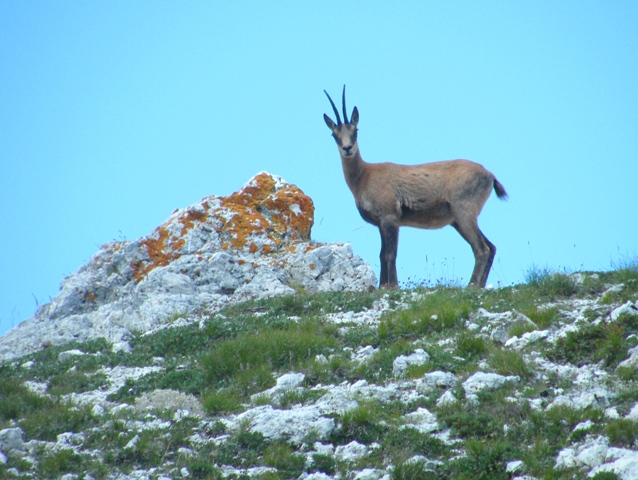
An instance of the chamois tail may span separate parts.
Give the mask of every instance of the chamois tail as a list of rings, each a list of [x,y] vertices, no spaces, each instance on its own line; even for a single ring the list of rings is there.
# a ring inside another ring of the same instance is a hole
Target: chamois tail
[[[503,185],[495,178],[494,181],[494,187],[493,185],[496,194],[499,199],[503,199],[503,200],[507,199],[508,195]]]

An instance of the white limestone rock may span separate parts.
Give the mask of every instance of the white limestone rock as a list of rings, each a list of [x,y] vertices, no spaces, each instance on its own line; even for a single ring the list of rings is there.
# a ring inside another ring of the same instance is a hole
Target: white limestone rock
[[[587,470],[590,478],[601,472],[613,472],[623,480],[633,480],[638,478],[638,451],[609,446],[609,439],[602,436],[592,437],[588,436],[584,441],[561,450],[558,455],[555,466],[556,469],[579,468]]]
[[[382,470],[371,468],[366,468],[356,473],[353,480],[390,480],[390,475],[386,474],[386,472]]]
[[[282,410],[276,409],[269,405],[265,405],[251,409],[237,416],[229,421],[231,428],[248,423],[251,431],[258,432],[268,439],[276,439],[283,438],[295,444],[301,444],[311,434],[322,440],[327,438],[335,428],[335,423],[333,419],[322,415],[321,409],[313,405],[309,406],[302,406],[288,410]]]
[[[623,367],[626,368],[638,368],[638,345],[628,350],[630,356],[626,359],[618,364],[617,368]]]
[[[456,376],[452,372],[433,371],[425,374],[422,378],[415,380],[417,389],[421,392],[427,393],[435,390],[454,387],[458,381]]]
[[[353,441],[348,444],[343,446],[337,446],[335,452],[335,458],[339,461],[353,462],[367,455],[369,450],[367,446],[359,443],[357,441]]]
[[[0,337],[0,361],[22,356],[48,345],[56,345],[102,337],[115,344],[124,345],[137,330],[144,332],[166,324],[178,313],[193,322],[230,304],[250,299],[259,299],[277,295],[292,295],[299,289],[310,293],[330,291],[354,291],[374,288],[376,281],[372,268],[352,251],[349,244],[320,244],[309,241],[314,211],[313,201],[298,188],[273,175],[263,172],[254,177],[238,191],[226,197],[207,197],[189,207],[176,211],[161,225],[145,237],[132,241],[115,242],[104,245],[90,260],[75,273],[62,280],[60,292],[51,302],[40,307],[35,315]]]
[[[333,480],[333,478],[326,474],[322,472],[314,472],[304,477],[300,477],[300,479],[305,480]]]
[[[624,314],[634,316],[638,316],[638,302],[634,302],[628,301],[621,306],[614,309],[610,314],[610,318],[612,322],[617,321],[620,316]]]
[[[75,349],[71,350],[65,351],[64,352],[60,352],[58,355],[58,361],[62,362],[71,359],[86,355],[85,352]]]
[[[448,390],[437,400],[436,405],[437,407],[449,405],[456,403],[458,400],[450,390]]]
[[[279,377],[276,381],[276,385],[269,389],[255,394],[251,396],[251,400],[255,401],[259,398],[264,397],[274,399],[287,392],[298,389],[302,384],[305,378],[304,373],[288,373]]]
[[[16,427],[0,430],[0,451],[6,452],[8,453],[14,450],[19,451],[25,451],[25,443],[23,437],[23,433],[22,428]]]
[[[635,403],[634,405],[625,418],[631,420],[635,422],[638,422],[638,403]]]
[[[423,433],[428,433],[440,429],[435,415],[433,414],[425,408],[419,407],[416,411],[405,415],[406,424],[403,426],[414,428]]]
[[[177,391],[169,389],[159,389],[154,391],[147,393],[136,399],[135,406],[137,410],[154,409],[167,409],[175,412],[179,411],[183,411],[197,417],[204,417],[205,413],[199,401],[196,397]]]
[[[520,350],[529,344],[533,343],[545,338],[549,336],[549,331],[545,330],[534,330],[536,331],[526,332],[520,337],[515,336],[510,338],[506,341],[504,345],[515,350]]]
[[[510,311],[499,313],[492,313],[483,308],[480,308],[470,316],[472,323],[476,323],[483,324],[481,332],[489,335],[495,341],[504,344],[512,337],[508,330],[515,326],[527,326],[532,329],[537,329],[536,324],[523,314],[516,311]]]
[[[517,384],[520,380],[520,376],[505,376],[494,373],[477,372],[467,379],[462,385],[466,395],[476,394],[481,392],[494,390],[508,384]]]
[[[413,354],[407,355],[401,355],[395,358],[393,362],[393,375],[396,377],[404,375],[407,369],[411,365],[422,365],[426,363],[429,359],[429,354],[422,349],[416,349]]]

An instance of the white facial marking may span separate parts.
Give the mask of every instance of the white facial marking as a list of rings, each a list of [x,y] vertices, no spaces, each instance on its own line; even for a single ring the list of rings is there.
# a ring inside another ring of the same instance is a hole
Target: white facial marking
[[[357,132],[355,127],[349,124],[338,127],[334,132],[334,136],[339,148],[341,156],[348,157],[355,155],[358,150],[356,135]]]

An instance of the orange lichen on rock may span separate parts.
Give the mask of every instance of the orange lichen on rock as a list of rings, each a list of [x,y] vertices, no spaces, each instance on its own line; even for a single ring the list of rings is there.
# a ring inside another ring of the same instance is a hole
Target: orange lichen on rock
[[[289,246],[292,242],[309,241],[314,218],[314,206],[311,199],[295,186],[285,183],[279,178],[266,173],[260,173],[254,177],[240,190],[226,197],[207,197],[195,205],[183,210],[176,210],[169,220],[140,242],[145,251],[144,258],[131,263],[135,280],[139,282],[154,268],[165,266],[182,255],[191,231],[198,228],[205,228],[205,234],[198,233],[197,239],[208,238],[222,249],[244,250],[251,254],[261,254],[266,255],[283,246]]]
[[[271,218],[272,223],[278,224],[287,229],[287,233],[291,234],[296,240],[305,241],[310,240],[310,235],[314,220],[314,206],[311,199],[302,192],[295,186],[291,186],[286,190],[280,190],[265,200],[263,204],[263,207],[273,212]]]
[[[309,240],[311,230],[314,220],[314,206],[311,199],[294,185],[288,185],[284,188],[278,190],[276,181],[270,174],[262,173],[255,177],[241,190],[221,199],[220,208],[226,210],[226,215],[220,215],[223,219],[217,232],[229,237],[226,244],[235,249],[242,249],[246,246],[251,235],[260,234],[265,234],[267,240],[271,243],[270,250],[262,248],[264,254],[272,251],[273,246],[280,246],[284,241]],[[253,248],[251,243],[248,248]]]
[[[262,253],[266,255],[271,253],[273,251],[273,247],[272,247],[269,245],[263,245],[262,248]]]
[[[97,298],[95,293],[93,292],[85,292],[83,297],[85,302],[89,302],[91,303],[95,302],[96,298]]]
[[[209,205],[204,204],[204,212],[193,209],[188,209],[180,216],[178,220],[182,225],[181,235],[183,236],[191,229],[195,226],[195,222],[201,222],[206,221],[208,215]]]
[[[168,264],[173,260],[179,257],[179,253],[171,248],[169,249],[167,243],[169,236],[169,230],[162,226],[157,228],[151,236],[140,241],[141,245],[145,248],[149,258],[149,262],[140,261],[130,265],[134,272],[134,277],[137,282],[141,281],[150,271],[157,267],[169,265]]]

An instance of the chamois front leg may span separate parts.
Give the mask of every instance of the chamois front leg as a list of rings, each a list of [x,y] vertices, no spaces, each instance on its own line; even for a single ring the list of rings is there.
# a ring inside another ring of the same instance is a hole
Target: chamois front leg
[[[399,227],[391,222],[382,222],[379,228],[381,239],[381,246],[380,261],[381,267],[379,288],[398,288],[398,283],[396,265],[396,260],[398,248],[398,241]]]

